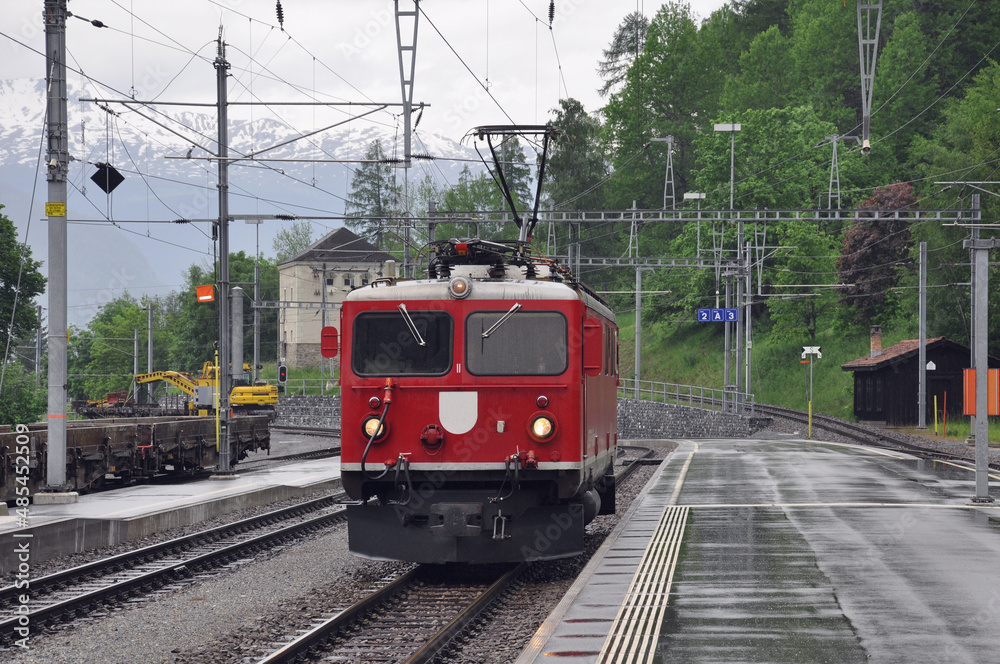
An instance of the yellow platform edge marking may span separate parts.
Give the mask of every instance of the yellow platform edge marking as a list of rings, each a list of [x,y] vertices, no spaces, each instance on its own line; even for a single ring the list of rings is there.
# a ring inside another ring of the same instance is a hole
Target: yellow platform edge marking
[[[645,662],[651,664],[674,574],[690,507],[676,505],[688,471],[699,446],[695,442],[677,479],[667,507],[663,511],[656,529],[649,542],[607,636],[597,660],[599,664],[635,662]]]
[[[597,661],[601,663],[650,662],[659,633],[676,566],[685,527],[690,508],[683,506],[668,506],[664,511],[655,533],[649,543],[603,646]]]

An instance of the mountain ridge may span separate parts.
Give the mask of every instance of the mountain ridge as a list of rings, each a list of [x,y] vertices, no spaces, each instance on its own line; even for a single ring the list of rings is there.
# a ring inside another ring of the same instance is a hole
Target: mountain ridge
[[[78,100],[96,96],[71,81],[69,96],[69,146],[71,157],[67,200],[70,323],[80,324],[90,319],[100,305],[122,294],[162,296],[183,285],[183,272],[192,262],[211,263],[213,254],[212,229],[208,221],[178,224],[180,220],[209,220],[217,217],[217,165],[208,159],[217,148],[217,122],[214,112],[176,111],[177,106],[146,107],[140,114],[121,104],[95,104]],[[401,131],[394,124],[356,119],[306,138],[294,139],[315,129],[296,130],[288,121],[250,115],[229,120],[229,154],[235,158],[256,152],[262,159],[295,160],[334,160],[338,163],[282,161],[234,162],[230,169],[230,215],[272,215],[333,217],[342,216],[354,167],[372,142],[379,139],[390,158],[402,152]],[[43,79],[0,79],[0,205],[47,274],[47,235],[43,213],[47,185],[38,162],[46,108],[46,85]],[[467,160],[478,158],[474,150],[446,137],[418,131],[411,152],[435,156],[435,161],[416,160],[408,175],[411,186],[429,173],[439,184],[455,183]],[[233,221],[230,225],[230,250],[269,254],[275,233],[287,222],[267,221],[259,227]],[[109,163],[125,176],[125,182],[108,196],[90,179],[97,163]],[[330,218],[314,221],[315,238],[343,224]]]

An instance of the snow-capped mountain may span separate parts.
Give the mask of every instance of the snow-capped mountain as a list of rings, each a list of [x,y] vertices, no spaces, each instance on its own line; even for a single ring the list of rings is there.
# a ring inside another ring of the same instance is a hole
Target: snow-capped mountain
[[[218,216],[217,161],[207,159],[217,151],[217,123],[214,109],[93,103],[79,100],[98,96],[93,90],[71,87],[69,98],[70,183],[68,190],[70,323],[83,325],[99,307],[127,290],[134,295],[163,295],[181,287],[183,271],[193,263],[209,263],[213,256],[212,228],[208,222],[170,223],[180,220],[207,220]],[[364,155],[372,141],[379,139],[388,157],[403,155],[401,120],[383,111],[359,121],[325,110],[325,121],[292,116],[279,109],[249,111],[246,107],[230,107],[229,153],[232,158],[253,154],[276,161],[257,162],[235,161],[229,169],[231,215],[282,215],[326,217],[313,222],[315,239],[342,223],[330,217],[342,215],[352,173]],[[45,81],[37,79],[0,80],[0,206],[32,248],[33,257],[47,263],[47,233],[44,213],[47,185],[39,157],[44,157]],[[397,171],[400,184],[406,176],[411,189],[428,174],[440,186],[455,182],[467,161],[478,159],[475,151],[457,141],[462,136],[446,137],[416,131],[411,153],[434,156],[436,160],[415,160],[412,169]],[[272,239],[285,221],[266,220],[260,227],[236,221],[230,225],[230,250],[272,255]],[[91,179],[98,163],[112,164],[126,179],[108,196]],[[293,139],[338,122],[343,124],[299,140]]]

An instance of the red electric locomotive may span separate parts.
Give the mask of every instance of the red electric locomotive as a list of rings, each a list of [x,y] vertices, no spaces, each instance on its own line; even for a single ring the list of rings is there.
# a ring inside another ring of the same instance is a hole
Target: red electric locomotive
[[[341,314],[342,474],[345,491],[359,503],[348,507],[349,550],[364,557],[436,563],[453,562],[486,563],[568,557],[582,552],[584,527],[595,515],[614,512],[615,498],[613,468],[617,439],[618,332],[612,310],[553,261],[527,256],[527,242],[496,243],[480,240],[433,242],[428,279],[382,278],[347,295]]]

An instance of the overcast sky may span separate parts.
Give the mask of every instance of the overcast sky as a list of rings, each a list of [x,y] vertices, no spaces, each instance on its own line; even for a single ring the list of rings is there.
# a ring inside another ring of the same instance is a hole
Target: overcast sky
[[[216,43],[221,23],[231,69],[229,101],[286,101],[401,102],[393,1],[389,0],[282,0],[284,32],[279,28],[273,0],[70,0],[67,36],[70,66],[86,74],[70,73],[70,133],[75,146],[82,142],[81,110],[94,105],[77,101],[80,96],[214,104],[216,97]],[[598,63],[623,17],[638,9],[651,18],[664,3],[606,0],[557,0],[551,33],[548,20],[549,0],[422,0],[418,30],[413,100],[429,104],[417,129],[425,141],[429,132],[458,142],[472,127],[490,124],[543,124],[561,99],[568,96],[580,100],[588,111],[600,109]],[[212,255],[207,232],[162,225],[145,229],[147,239],[121,229],[115,239],[130,239],[142,251],[126,251],[140,265],[127,268],[134,274],[156,274],[163,284],[143,275],[125,283],[108,280],[108,299],[127,287],[133,295],[161,294],[182,284],[181,268]],[[45,76],[43,0],[2,0],[5,12],[0,13],[0,40],[0,79],[41,79]],[[316,109],[305,106],[232,106],[229,113],[231,120],[274,118],[289,124],[288,134],[312,131],[344,120],[362,109]],[[9,183],[0,183],[7,212],[24,233],[35,163],[19,162],[21,196],[10,206]],[[71,307],[83,321],[92,314],[94,293],[77,284],[70,289]],[[215,108],[160,107],[169,112],[198,111],[207,115],[200,123],[207,138],[195,138],[212,151]],[[352,130],[374,120],[383,130],[402,129],[395,107],[349,124]],[[246,224],[232,224],[231,249],[253,251],[258,240]],[[189,146],[179,137],[173,144],[152,143],[150,158],[181,155]],[[37,258],[46,259],[44,222],[26,234]],[[724,4],[724,0],[696,0],[690,4],[699,21]],[[90,150],[98,149],[106,128],[86,124]],[[265,224],[258,241],[266,254],[277,225]],[[71,188],[70,207],[84,216],[92,211]],[[124,112],[121,121],[142,133],[145,120]],[[252,138],[257,149],[268,144],[256,124]],[[180,245],[205,252],[198,254],[168,254]],[[246,145],[247,136],[230,133],[231,143]],[[45,103],[39,93],[35,112],[40,115]],[[108,264],[124,273],[119,256]],[[412,0],[400,0],[402,10],[412,10]],[[360,158],[366,146],[359,140],[356,153]],[[321,224],[313,230],[321,234],[331,229]],[[291,187],[285,194],[293,200],[297,190]],[[101,21],[107,28],[93,27],[91,20]],[[411,23],[406,24],[407,41],[412,33]],[[37,182],[44,192],[44,175]]]
[[[253,96],[261,100],[308,101],[310,89],[318,100],[398,102],[401,96],[392,0],[282,0],[285,33],[278,28],[274,0],[70,0],[68,9],[78,17],[101,21],[110,27],[99,29],[81,20],[69,19],[67,30],[71,64],[117,92],[88,85],[90,94],[181,101],[215,101],[215,39],[222,24],[232,66],[231,100],[248,101]],[[638,9],[650,17],[665,3],[597,0],[556,0],[553,28],[548,30],[548,0],[423,0],[417,40],[414,101],[430,104],[419,127],[458,140],[474,125],[544,123],[561,97],[576,97],[591,111],[601,107],[597,63],[625,15]],[[42,0],[7,0],[0,22],[2,32],[43,51]],[[4,38],[0,44],[2,78],[43,77],[45,63],[39,55]],[[280,117],[305,130],[339,117],[327,111],[285,107],[276,111]],[[701,20],[725,3],[721,0],[694,0],[692,9]],[[480,84],[486,82],[505,115]],[[394,124],[391,115],[379,114],[379,122]],[[270,113],[260,108],[253,110],[255,119]],[[412,9],[412,0],[401,0],[402,9]],[[82,75],[70,76],[82,85]]]

